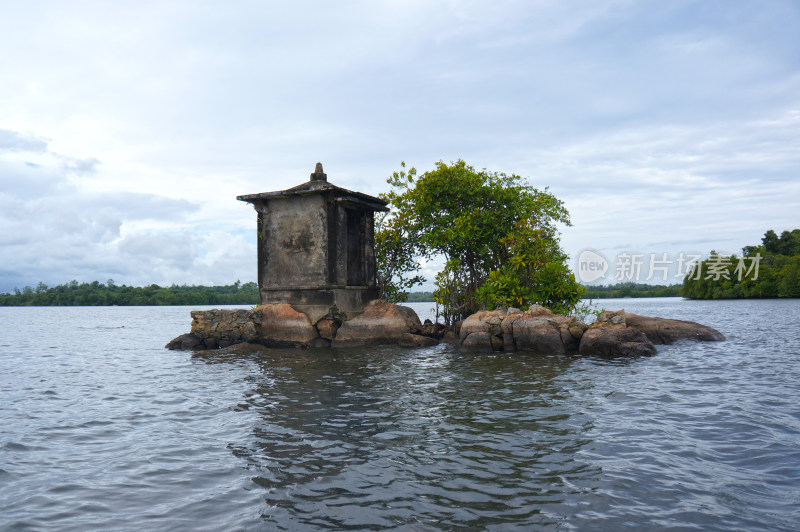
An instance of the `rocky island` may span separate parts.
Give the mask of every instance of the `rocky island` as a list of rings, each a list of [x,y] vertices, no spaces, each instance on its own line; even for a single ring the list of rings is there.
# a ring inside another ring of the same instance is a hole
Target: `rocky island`
[[[451,328],[428,322],[422,324],[413,309],[378,299],[374,242],[374,213],[387,210],[387,202],[382,199],[338,187],[328,182],[321,164],[317,164],[308,181],[287,190],[238,196],[239,200],[251,203],[257,212],[259,306],[251,309],[192,311],[191,331],[172,340],[165,346],[171,349],[209,350],[247,344],[284,348],[335,348],[389,344],[412,347],[428,346],[446,342],[459,346],[462,351],[515,351],[545,354],[576,352],[585,355],[616,356],[654,354],[655,345],[687,339],[709,341],[725,340],[718,331],[692,322],[640,316],[622,311],[604,313],[591,325],[535,305],[524,311],[512,308],[477,312]]]
[[[706,341],[723,341],[725,337],[713,328],[692,322],[636,315],[623,310],[601,314],[594,323],[588,325],[575,318],[553,313],[541,306],[535,306],[523,312],[514,308],[477,312],[451,329],[441,324],[421,323],[413,309],[374,299],[357,317],[347,320],[340,315],[326,315],[313,324],[308,316],[285,303],[261,305],[253,309],[221,309],[192,312],[191,332],[174,339],[166,346],[171,349],[203,350],[225,348],[239,344],[258,344],[266,347],[289,348],[337,348],[378,345],[397,345],[407,347],[424,347],[446,342],[458,346],[462,352],[522,352],[544,355],[574,353],[589,356],[639,356],[656,354],[656,344],[670,344],[683,340]]]

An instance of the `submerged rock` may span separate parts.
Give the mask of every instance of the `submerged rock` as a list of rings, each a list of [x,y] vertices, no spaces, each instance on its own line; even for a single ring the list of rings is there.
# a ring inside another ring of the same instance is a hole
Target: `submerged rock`
[[[256,355],[268,352],[268,348],[261,344],[245,342],[243,343],[235,344],[225,348],[217,349],[219,350],[213,350],[214,355]]]
[[[586,356],[614,357],[623,356],[647,356],[655,354],[657,350],[645,334],[637,330],[623,326],[609,325],[608,326],[590,327],[582,336],[579,347],[579,354]]]
[[[439,341],[434,338],[411,333],[403,334],[398,341],[398,345],[402,347],[425,347],[438,345]]]
[[[680,320],[643,316],[631,313],[625,313],[627,327],[643,332],[654,344],[671,344],[680,340],[711,341],[725,341],[725,335],[710,327],[693,322]]]
[[[187,333],[179,336],[170,341],[165,347],[174,350],[189,350],[198,348],[202,349],[205,347],[200,339],[191,333]]]

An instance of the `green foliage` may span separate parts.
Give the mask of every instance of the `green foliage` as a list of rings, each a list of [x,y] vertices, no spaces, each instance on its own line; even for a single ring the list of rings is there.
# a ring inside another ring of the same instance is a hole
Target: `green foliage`
[[[409,224],[404,211],[394,209],[387,213],[377,213],[375,220],[375,248],[378,286],[380,291],[380,298],[393,303],[407,301],[409,293],[406,289],[426,281],[419,273],[420,267],[416,257],[419,244],[416,235],[408,231]],[[417,171],[413,168],[406,172],[404,163],[401,163],[401,170],[397,172],[388,180],[390,183],[397,182],[413,181]],[[396,193],[390,192],[380,196],[391,203],[398,200]]]
[[[561,201],[545,191],[536,190],[518,176],[476,169],[459,160],[449,165],[438,161],[435,169],[418,176],[414,167],[406,172],[405,165],[388,180],[393,189],[385,197],[393,207],[391,219],[402,231],[396,239],[406,245],[409,256],[430,258],[438,254],[445,258],[445,267],[436,277],[435,299],[442,307],[446,323],[463,318],[481,308],[512,305],[524,308],[533,303],[549,306],[555,310],[565,311],[573,307],[580,297],[580,288],[565,264],[566,257],[560,249],[556,224],[569,224],[569,216]],[[393,271],[379,264],[379,270],[397,275],[402,268]]]
[[[683,296],[694,299],[774,298],[793,298],[800,297],[800,228],[789,231],[782,231],[780,238],[772,229],[766,232],[760,246],[746,246],[741,257],[723,257],[712,251],[709,258],[699,264],[683,279]],[[757,263],[757,270],[752,266]]]
[[[201,286],[173,285],[169,287],[162,287],[154,284],[146,287],[118,286],[110,279],[104,284],[94,281],[90,283],[79,283],[73,280],[68,283],[50,288],[40,282],[35,289],[27,286],[21,291],[15,289],[14,294],[0,294],[0,306],[58,306],[139,305],[217,305],[257,304],[259,300],[258,287],[252,282],[242,284],[238,281],[232,285],[207,287]]]
[[[599,308],[593,303],[591,299],[584,299],[576,304],[571,313],[571,315],[578,319],[579,321],[586,322],[589,316],[600,317],[598,316],[607,310],[604,308]]]
[[[795,229],[791,231],[783,231],[780,237],[772,230],[768,230],[762,240],[765,252],[787,256],[792,256],[800,254],[800,229]]]
[[[502,242],[509,251],[509,259],[497,269],[490,272],[487,280],[476,292],[476,298],[486,306],[503,306],[526,307],[532,302],[538,303],[558,313],[569,314],[581,296],[582,288],[576,283],[574,275],[566,265],[567,255],[562,252],[556,238],[545,230],[531,226],[529,221],[523,221],[517,226],[516,230],[505,237]]]

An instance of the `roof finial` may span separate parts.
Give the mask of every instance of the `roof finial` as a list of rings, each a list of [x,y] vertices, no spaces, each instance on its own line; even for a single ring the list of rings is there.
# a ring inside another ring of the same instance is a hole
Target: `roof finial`
[[[311,174],[310,177],[312,181],[327,181],[327,175],[323,171],[322,163],[318,162],[316,164],[314,173]]]

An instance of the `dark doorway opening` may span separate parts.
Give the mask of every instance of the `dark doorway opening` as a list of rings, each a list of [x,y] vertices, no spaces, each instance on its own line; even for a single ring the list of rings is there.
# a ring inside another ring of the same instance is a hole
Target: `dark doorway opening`
[[[361,221],[363,217],[362,213],[358,211],[347,210],[347,285],[352,286],[358,286],[363,285],[364,281],[362,254],[363,247],[362,226]]]

